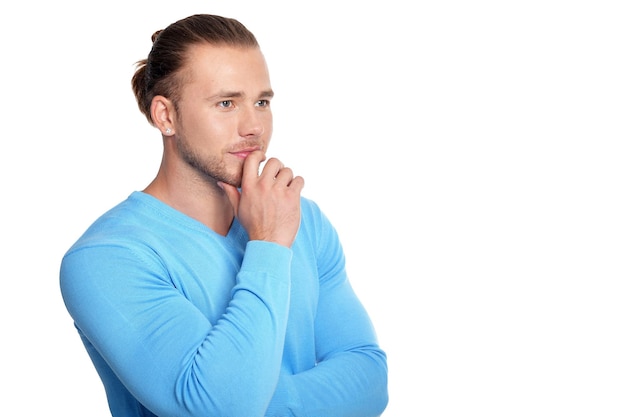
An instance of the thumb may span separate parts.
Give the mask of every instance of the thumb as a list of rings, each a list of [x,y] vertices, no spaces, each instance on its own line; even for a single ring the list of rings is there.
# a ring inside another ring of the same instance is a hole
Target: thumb
[[[238,211],[240,196],[239,190],[235,187],[229,184],[224,183],[220,181],[218,182],[218,186],[223,189],[233,208],[235,216],[238,216]]]

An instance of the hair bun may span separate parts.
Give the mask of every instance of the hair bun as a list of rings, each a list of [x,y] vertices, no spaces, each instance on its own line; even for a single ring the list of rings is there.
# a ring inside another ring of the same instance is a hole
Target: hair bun
[[[152,42],[153,43],[154,43],[160,34],[163,30],[161,29],[162,30],[158,30],[155,32],[154,33],[151,38]]]

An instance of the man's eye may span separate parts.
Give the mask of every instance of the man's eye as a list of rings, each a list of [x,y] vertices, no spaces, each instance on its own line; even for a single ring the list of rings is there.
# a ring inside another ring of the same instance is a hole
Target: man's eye
[[[257,106],[260,107],[267,107],[269,104],[269,100],[267,100],[263,99],[265,100],[260,100],[257,102]]]
[[[221,101],[219,104],[220,107],[227,108],[232,107],[232,101],[230,100],[223,100],[225,101]]]

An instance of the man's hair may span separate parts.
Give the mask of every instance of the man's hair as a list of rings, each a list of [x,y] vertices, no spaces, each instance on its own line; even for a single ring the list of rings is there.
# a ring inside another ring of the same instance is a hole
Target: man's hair
[[[140,110],[152,125],[154,124],[150,113],[152,99],[157,95],[161,95],[170,99],[177,106],[180,94],[182,80],[179,75],[185,63],[186,54],[191,46],[206,43],[212,45],[219,45],[254,48],[259,46],[255,36],[245,26],[235,19],[209,14],[196,14],[180,20],[173,23],[166,28],[155,32],[152,36],[153,45],[147,59],[142,59],[136,63],[136,69],[131,81],[132,88]]]

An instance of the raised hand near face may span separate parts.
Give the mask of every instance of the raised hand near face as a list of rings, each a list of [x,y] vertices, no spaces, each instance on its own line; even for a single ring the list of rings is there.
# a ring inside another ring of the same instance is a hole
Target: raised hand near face
[[[220,185],[226,193],[234,209],[235,215],[248,233],[250,240],[260,240],[274,242],[289,247],[293,244],[300,224],[300,199],[301,191],[304,186],[304,179],[299,176],[294,176],[291,169],[284,166],[282,162],[275,158],[270,158],[259,173],[261,163],[266,159],[263,151],[255,151],[246,157],[243,168],[241,187],[241,192],[234,186],[222,183]]]

